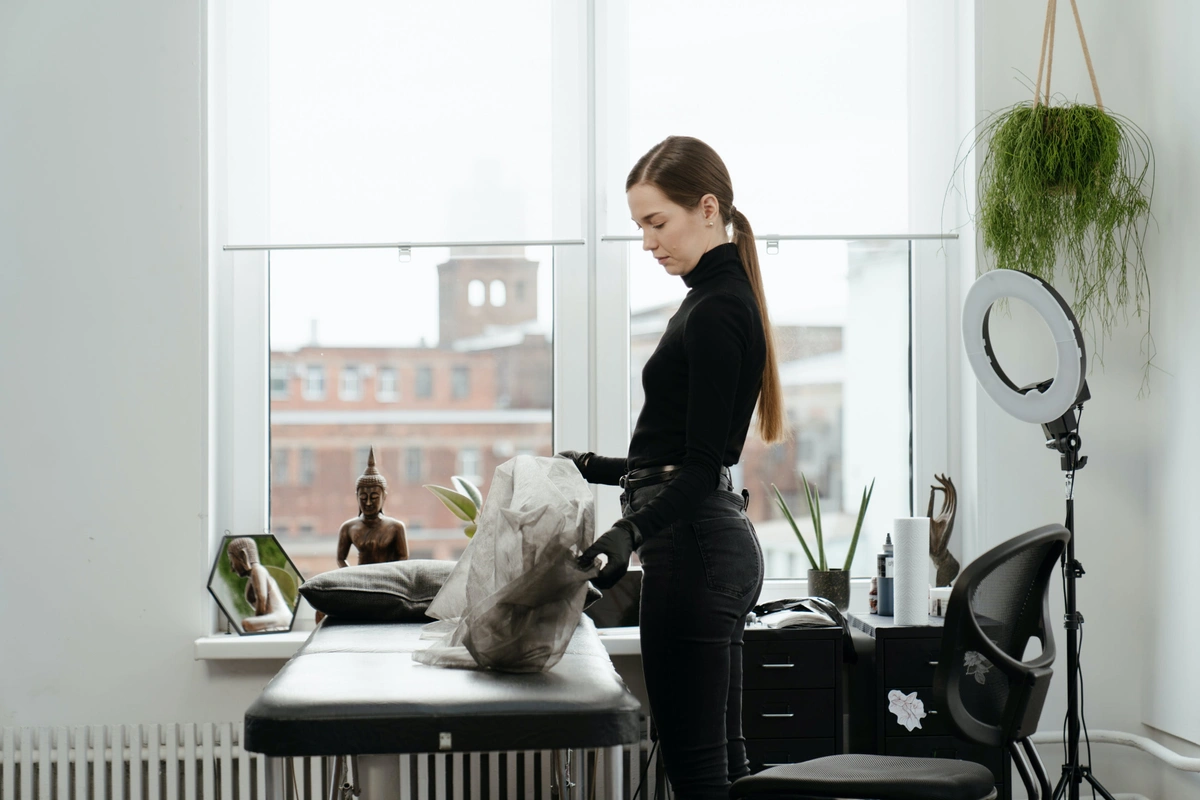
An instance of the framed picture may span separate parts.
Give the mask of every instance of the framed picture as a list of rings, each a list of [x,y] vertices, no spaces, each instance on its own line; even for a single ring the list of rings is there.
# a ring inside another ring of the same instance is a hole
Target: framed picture
[[[291,631],[299,596],[298,590],[303,578],[275,537],[270,534],[247,536],[224,535],[208,581],[208,589],[238,634],[254,634]]]

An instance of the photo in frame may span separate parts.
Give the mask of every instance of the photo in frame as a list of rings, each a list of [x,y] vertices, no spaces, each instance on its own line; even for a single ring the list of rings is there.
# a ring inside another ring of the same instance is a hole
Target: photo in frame
[[[304,579],[273,534],[235,536],[227,534],[223,537],[208,580],[208,589],[238,635],[291,631],[299,596],[298,588]]]

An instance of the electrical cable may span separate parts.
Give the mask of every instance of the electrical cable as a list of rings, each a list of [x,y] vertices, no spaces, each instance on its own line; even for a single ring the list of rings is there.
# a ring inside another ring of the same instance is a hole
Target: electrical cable
[[[1090,746],[1090,739],[1087,728],[1085,713],[1084,686],[1081,655],[1082,654],[1083,634],[1083,626],[1081,622],[1079,629],[1079,638],[1077,664],[1077,671],[1079,683],[1080,699],[1080,712],[1081,722],[1084,738],[1087,746],[1088,760],[1088,765],[1089,771],[1092,767],[1092,756]]]
[[[1062,734],[1063,756],[1064,762],[1070,763],[1070,758],[1068,729],[1070,714],[1068,703],[1068,710],[1064,712],[1062,727]],[[1066,551],[1064,548],[1061,565],[1061,573],[1063,596],[1066,597],[1067,593],[1067,562]]]
[[[1082,653],[1084,620],[1082,614],[1078,614],[1076,621],[1079,636],[1076,651],[1076,668],[1079,685],[1079,709],[1081,725],[1088,752],[1088,769],[1092,767],[1092,758],[1085,716],[1085,702],[1082,663]],[[1076,431],[1081,425],[1084,409],[1081,403],[1077,408],[1078,414],[1076,422]],[[1075,474],[1078,466],[1073,462],[1071,474],[1071,495],[1073,499]],[[1078,750],[1078,741],[1073,746]],[[1072,763],[1078,763],[1078,758]]]
[[[652,746],[646,762],[642,769],[641,776],[637,790],[633,794],[631,800],[637,800],[638,796],[642,790],[645,781],[647,777],[650,765],[653,761],[658,744],[656,740]]]

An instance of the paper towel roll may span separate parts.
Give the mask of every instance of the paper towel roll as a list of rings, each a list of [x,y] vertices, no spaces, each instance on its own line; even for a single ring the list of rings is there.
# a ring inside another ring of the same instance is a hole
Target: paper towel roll
[[[912,626],[928,624],[928,579],[929,517],[899,518],[894,520],[893,536],[894,552],[894,621],[896,625]]]

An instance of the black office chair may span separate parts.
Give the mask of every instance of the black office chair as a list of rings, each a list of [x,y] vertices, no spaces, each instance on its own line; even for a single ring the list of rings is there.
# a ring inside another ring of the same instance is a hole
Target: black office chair
[[[951,730],[962,738],[989,747],[1007,746],[1031,800],[1048,800],[1051,791],[1044,766],[1027,737],[1035,731],[1049,687],[1055,651],[1050,626],[1047,592],[1049,581],[1071,535],[1062,525],[1049,525],[1017,536],[979,556],[960,573],[949,601],[933,689],[934,705],[948,713]],[[735,800],[989,800],[997,795],[991,770],[977,763],[947,759],[845,754],[774,767],[736,781],[729,796]],[[1041,641],[1041,653],[1028,662],[1022,660],[1031,637]]]

